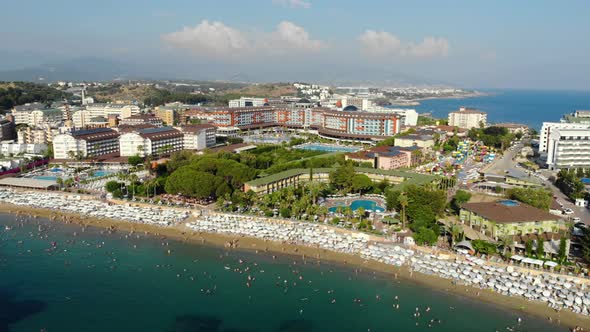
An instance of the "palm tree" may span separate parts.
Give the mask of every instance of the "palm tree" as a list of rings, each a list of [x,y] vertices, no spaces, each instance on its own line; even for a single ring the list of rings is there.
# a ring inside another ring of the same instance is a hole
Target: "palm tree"
[[[406,219],[406,206],[407,208],[409,202],[408,199],[408,198],[405,193],[401,193],[398,198],[398,202],[401,208],[401,215],[402,229],[406,228],[405,227]]]
[[[345,207],[344,211],[344,215],[349,219],[352,217],[353,213],[353,212],[350,206],[346,206],[348,207]]]
[[[514,241],[513,241],[511,236],[507,235],[503,236],[499,239],[500,244],[503,246],[503,256],[507,255],[506,254],[506,249],[509,248],[510,248],[511,255],[513,252],[514,254]]]
[[[359,215],[359,220],[363,221],[362,220],[365,215],[365,211],[366,212],[364,208],[363,207],[359,207],[357,210],[357,214]]]
[[[60,189],[60,191],[64,183],[63,178],[59,177],[57,177],[56,180],[56,182]]]
[[[459,225],[453,224],[455,225],[452,225],[450,230],[451,236],[451,247],[453,247],[455,243],[460,241],[462,236],[462,229]]]

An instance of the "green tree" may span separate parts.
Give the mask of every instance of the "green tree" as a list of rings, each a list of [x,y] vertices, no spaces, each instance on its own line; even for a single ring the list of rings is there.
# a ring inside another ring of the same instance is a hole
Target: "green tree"
[[[400,207],[400,219],[402,224],[402,228],[403,230],[406,226],[406,211],[407,207],[409,204],[409,200],[406,194],[402,193],[398,196],[397,200]]]
[[[462,229],[461,226],[454,224],[456,225],[452,225],[450,229],[451,237],[451,247],[453,247],[455,243],[462,241],[464,234]]]
[[[136,156],[132,156],[128,157],[128,163],[132,166],[136,166],[143,163],[143,158],[138,155],[134,155]]]
[[[364,217],[366,213],[365,209],[364,207],[360,207],[356,210],[358,216],[361,221]]]
[[[204,172],[195,170],[185,165],[177,170],[167,178],[165,186],[166,192],[172,194],[181,194],[188,197],[193,197],[202,199],[209,198],[221,197],[226,194],[229,188],[223,178]]]
[[[508,191],[508,197],[511,199],[517,200],[526,204],[548,211],[552,201],[552,193],[548,190],[541,188],[536,189],[534,188],[513,188]]]
[[[418,230],[414,235],[414,239],[417,244],[422,245],[433,245],[437,242],[438,238],[438,236],[434,231],[434,230],[429,228],[423,227],[422,227],[418,229]]]
[[[559,246],[558,255],[558,261],[562,264],[566,261],[567,257],[566,255],[567,249],[567,241],[565,237],[561,237]],[[589,261],[590,256],[588,252],[584,252],[584,249],[582,251],[586,261]],[[588,246],[590,239],[586,239],[586,246]],[[584,244],[583,246],[582,244],[582,248],[584,248]]]
[[[468,192],[463,190],[457,190],[452,200],[451,201],[451,207],[458,213],[462,204],[466,203],[470,200],[472,195]]]
[[[329,176],[330,182],[333,186],[339,189],[349,190],[352,185],[352,179],[355,175],[354,167],[350,164],[339,167],[335,170],[331,172]]]
[[[530,239],[525,242],[525,253],[526,257],[532,257],[533,247],[533,243]]]
[[[121,185],[122,184],[114,180],[110,181],[108,181],[105,185],[105,187],[106,191],[112,193],[116,190],[120,189]]]
[[[582,257],[583,257],[585,261],[590,263],[590,228],[584,228],[584,233],[582,237],[580,238],[580,242],[582,250]],[[562,256],[565,256],[565,248],[564,251],[564,255]]]
[[[281,217],[286,218],[290,218],[291,216],[291,209],[287,207],[284,207],[280,209],[280,213]]]
[[[385,190],[386,204],[386,209],[390,211],[397,208],[399,205],[398,199],[401,194],[401,192],[400,191],[392,190],[387,190],[386,192]]]
[[[495,244],[482,240],[475,240],[471,241],[472,245],[476,252],[481,253],[479,254],[491,255],[496,253],[497,251],[497,247]]]
[[[367,175],[363,174],[355,174],[352,178],[351,183],[351,187],[353,191],[361,193],[361,194],[365,192],[370,191],[373,187],[374,186],[373,182]]]
[[[538,260],[539,259],[543,259],[545,256],[544,245],[544,241],[541,239],[540,238],[537,242],[537,247],[536,252]]]
[[[56,182],[60,189],[63,187],[64,183],[63,178],[61,177],[57,177],[56,180]]]

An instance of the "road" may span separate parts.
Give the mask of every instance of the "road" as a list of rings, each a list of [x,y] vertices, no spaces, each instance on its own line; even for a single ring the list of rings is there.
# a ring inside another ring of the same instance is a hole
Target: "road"
[[[568,216],[572,218],[577,217],[590,226],[590,210],[583,207],[577,207],[556,187],[549,180],[545,180],[536,175],[529,172],[518,166],[514,159],[517,153],[519,153],[523,146],[523,142],[519,142],[513,149],[506,150],[503,156],[499,159],[493,162],[486,172],[502,175],[509,175],[517,178],[544,185],[544,186],[552,191],[554,197],[563,204],[563,208],[569,208],[573,210],[575,214]],[[544,170],[539,173],[546,178],[554,174],[547,170]]]

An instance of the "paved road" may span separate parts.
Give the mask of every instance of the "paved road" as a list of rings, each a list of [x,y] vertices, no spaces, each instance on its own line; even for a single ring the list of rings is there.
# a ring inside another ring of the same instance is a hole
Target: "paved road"
[[[517,163],[512,159],[519,153],[523,146],[523,143],[519,143],[511,150],[507,150],[501,158],[497,160],[488,168],[487,172],[501,175],[508,174],[514,177],[525,180],[541,184],[545,186],[552,191],[554,196],[563,204],[564,208],[570,208],[574,211],[574,215],[570,215],[571,218],[578,217],[587,224],[590,224],[590,210],[583,207],[577,207],[556,187],[550,181],[541,179],[537,176],[531,174],[522,168],[516,166]],[[541,174],[546,178],[553,174],[549,171],[542,171]]]
[[[518,178],[525,179],[537,182],[536,180],[530,179],[534,177],[528,175],[528,173],[524,170],[522,168],[516,167],[516,163],[513,160],[517,153],[519,153],[523,146],[523,143],[520,143],[513,148],[506,150],[502,157],[494,161],[488,169],[487,172],[495,174],[503,175],[508,174],[514,177]],[[505,172],[508,171],[508,173]]]

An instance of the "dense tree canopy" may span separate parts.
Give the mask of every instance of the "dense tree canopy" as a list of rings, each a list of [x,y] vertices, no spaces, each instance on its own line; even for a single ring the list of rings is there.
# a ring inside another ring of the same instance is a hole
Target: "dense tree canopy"
[[[352,178],[351,183],[351,187],[353,191],[361,193],[364,193],[373,189],[374,185],[373,182],[367,175],[363,174],[355,174]]]
[[[329,176],[330,182],[335,188],[340,189],[349,190],[352,186],[352,180],[355,175],[354,167],[350,164],[348,164],[338,168],[330,173]]]
[[[536,189],[534,188],[513,188],[508,191],[508,197],[510,198],[541,209],[545,210],[549,210],[552,200],[552,196],[551,192],[545,189],[541,188]]]
[[[504,149],[510,146],[510,142],[515,138],[514,134],[509,133],[507,129],[502,127],[491,126],[484,128],[473,128],[469,130],[468,135],[473,141],[477,140],[482,141],[484,145],[501,149]]]
[[[166,182],[165,188],[166,192],[173,194],[181,194],[188,197],[193,197],[201,199],[220,197],[231,192],[231,190],[227,183],[221,178],[209,173],[196,170],[190,166],[183,166],[170,175]]]
[[[555,184],[558,188],[572,200],[583,197],[584,185],[581,180],[577,175],[576,170],[571,170],[563,169],[558,172],[557,178]]]
[[[72,94],[44,85],[26,82],[20,82],[4,83],[0,82],[0,110],[7,110],[12,108],[17,105],[34,102],[49,103],[67,98],[71,98]]]

